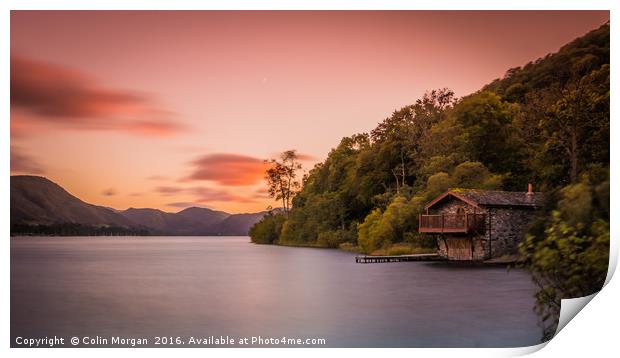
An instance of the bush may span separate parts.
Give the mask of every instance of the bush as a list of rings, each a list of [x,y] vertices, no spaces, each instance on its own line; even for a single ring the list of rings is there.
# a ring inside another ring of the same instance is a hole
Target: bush
[[[417,233],[419,232],[407,232],[404,236],[404,242],[407,244],[422,248],[436,249],[437,245],[436,240],[432,235]]]
[[[336,248],[344,241],[342,233],[339,229],[335,231],[329,231],[319,232],[317,240],[317,245],[323,247]]]
[[[357,242],[361,252],[369,254],[377,249],[382,245],[379,241],[381,227],[379,228],[380,222],[381,224],[382,213],[380,209],[375,209],[366,217],[363,223],[358,225],[358,238]],[[383,230],[384,234],[387,230]]]
[[[363,253],[370,253],[378,249],[390,247],[392,243],[404,241],[405,233],[415,229],[416,219],[416,213],[415,206],[403,196],[396,196],[383,213],[379,208],[372,211],[358,228],[358,243]]]
[[[250,229],[249,234],[253,243],[262,244],[271,244],[278,243],[278,239],[283,226],[286,220],[283,214],[279,213],[275,214],[270,212],[270,213],[266,215]]]

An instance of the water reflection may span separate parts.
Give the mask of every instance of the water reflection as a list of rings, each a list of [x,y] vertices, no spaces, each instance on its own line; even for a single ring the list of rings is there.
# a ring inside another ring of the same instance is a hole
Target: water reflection
[[[248,237],[223,238],[177,237],[122,238],[11,238],[11,336],[77,335],[122,336],[208,336],[325,337],[328,346],[365,347],[493,347],[532,345],[538,343],[540,332],[532,309],[535,289],[526,273],[520,270],[425,263],[356,264],[351,254],[335,250],[250,245]]]

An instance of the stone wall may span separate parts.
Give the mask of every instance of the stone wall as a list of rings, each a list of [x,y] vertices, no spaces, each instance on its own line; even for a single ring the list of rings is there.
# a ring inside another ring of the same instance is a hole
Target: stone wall
[[[487,230],[491,240],[491,248],[490,257],[499,257],[503,255],[509,255],[518,253],[518,245],[521,242],[528,227],[535,215],[535,210],[522,208],[515,208],[504,207],[500,208],[491,208],[489,212],[490,224],[490,230]]]
[[[474,236],[473,241],[474,248],[473,253],[473,260],[478,261],[488,259],[489,255],[488,254],[488,241],[485,235]]]

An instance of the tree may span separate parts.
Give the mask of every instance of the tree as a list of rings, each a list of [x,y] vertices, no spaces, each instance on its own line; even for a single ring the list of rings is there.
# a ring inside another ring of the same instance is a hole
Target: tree
[[[417,167],[417,160],[420,153],[420,146],[426,139],[432,126],[443,120],[446,111],[456,103],[453,90],[445,88],[427,92],[412,105],[404,107],[396,111],[392,115],[381,122],[376,128],[371,131],[371,137],[375,151],[380,159],[377,168],[384,168],[394,178],[396,195],[400,193],[401,189],[411,183]]]
[[[297,173],[302,167],[298,161],[298,157],[295,150],[287,150],[280,155],[280,160],[272,159],[265,161],[271,165],[266,172],[265,178],[268,184],[268,192],[270,196],[276,200],[281,200],[284,212],[287,217],[290,211],[292,199],[300,188],[300,183],[297,179]]]
[[[271,211],[266,215],[257,223],[251,227],[249,233],[252,242],[259,244],[273,244],[278,243],[278,241],[285,219],[281,213],[275,213]]]
[[[410,201],[402,195],[396,195],[383,213],[378,209],[373,210],[366,218],[363,223],[358,226],[358,244],[364,253],[371,253],[377,249],[387,247],[394,243],[405,241],[406,234],[415,231],[416,215],[416,206]]]
[[[363,253],[369,254],[376,250],[382,246],[382,239],[391,234],[390,228],[381,225],[382,213],[380,209],[375,209],[367,216],[363,223],[358,226],[358,244]]]
[[[454,140],[461,141],[460,149],[467,153],[467,159],[480,162],[493,172],[500,173],[515,171],[519,169],[520,157],[522,145],[513,122],[519,112],[519,106],[505,101],[495,93],[483,91],[464,99],[456,105],[450,114],[460,126],[462,130]]]
[[[590,178],[585,178],[580,182],[566,187],[560,190],[560,198],[556,207],[545,220],[542,233],[533,232],[520,244],[520,250],[525,261],[524,266],[531,272],[533,280],[540,290],[535,294],[536,300],[535,309],[540,318],[540,324],[543,330],[543,341],[551,339],[556,332],[562,299],[580,297],[595,293],[602,288],[607,275],[609,256],[609,180],[599,184],[591,183]]]
[[[559,161],[567,164],[568,169],[565,175],[571,183],[576,183],[584,162],[603,162],[608,161],[608,151],[609,145],[605,146],[609,141],[609,65],[605,65],[599,70],[594,71],[568,84],[557,101],[549,110],[545,119],[540,125],[548,136],[546,148],[550,152],[555,148],[559,149]]]

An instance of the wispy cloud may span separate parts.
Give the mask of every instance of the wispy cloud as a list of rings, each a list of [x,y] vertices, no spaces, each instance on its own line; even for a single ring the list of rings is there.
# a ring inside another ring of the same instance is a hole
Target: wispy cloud
[[[193,172],[187,177],[183,179],[184,181],[191,180],[209,180],[225,186],[247,186],[256,184],[262,180],[267,166],[264,161],[258,158],[243,155],[226,153],[217,153],[203,156],[191,162]]]
[[[217,189],[205,187],[189,187],[161,186],[153,190],[163,196],[171,196],[181,194],[192,196],[195,204],[199,203],[222,202],[255,203],[259,199],[265,198],[257,193],[247,196],[242,194],[238,194],[233,191],[222,189]]]
[[[172,113],[157,107],[147,96],[130,91],[105,88],[84,73],[65,67],[12,55],[10,68],[11,109],[25,111],[30,115],[13,116],[13,120],[29,121],[46,125],[81,130],[103,130],[122,131],[144,136],[156,136],[169,135],[182,130],[182,126],[172,119]],[[16,129],[25,127],[17,125]]]
[[[161,181],[168,180],[169,178],[169,177],[161,175],[153,175],[146,178],[148,180],[157,181]]]
[[[229,202],[248,203],[252,203],[257,202],[255,198],[236,194],[227,190],[206,188],[201,187],[199,188],[192,188],[191,191],[196,197],[195,201],[200,203],[219,202]]]
[[[314,161],[318,160],[318,158],[312,155],[304,153],[297,153],[297,158],[301,161]]]
[[[33,158],[31,156],[21,152],[21,149],[15,146],[11,146],[10,151],[10,169],[12,173],[31,174],[42,174],[45,172],[42,166]]]
[[[254,197],[258,199],[266,199],[270,197],[267,188],[258,188],[254,193]]]
[[[187,189],[185,188],[169,186],[160,186],[156,188],[155,187],[155,191],[163,195],[172,195],[187,191]]]
[[[107,196],[113,196],[117,195],[117,193],[116,189],[112,188],[109,188],[102,191],[102,195]]]

